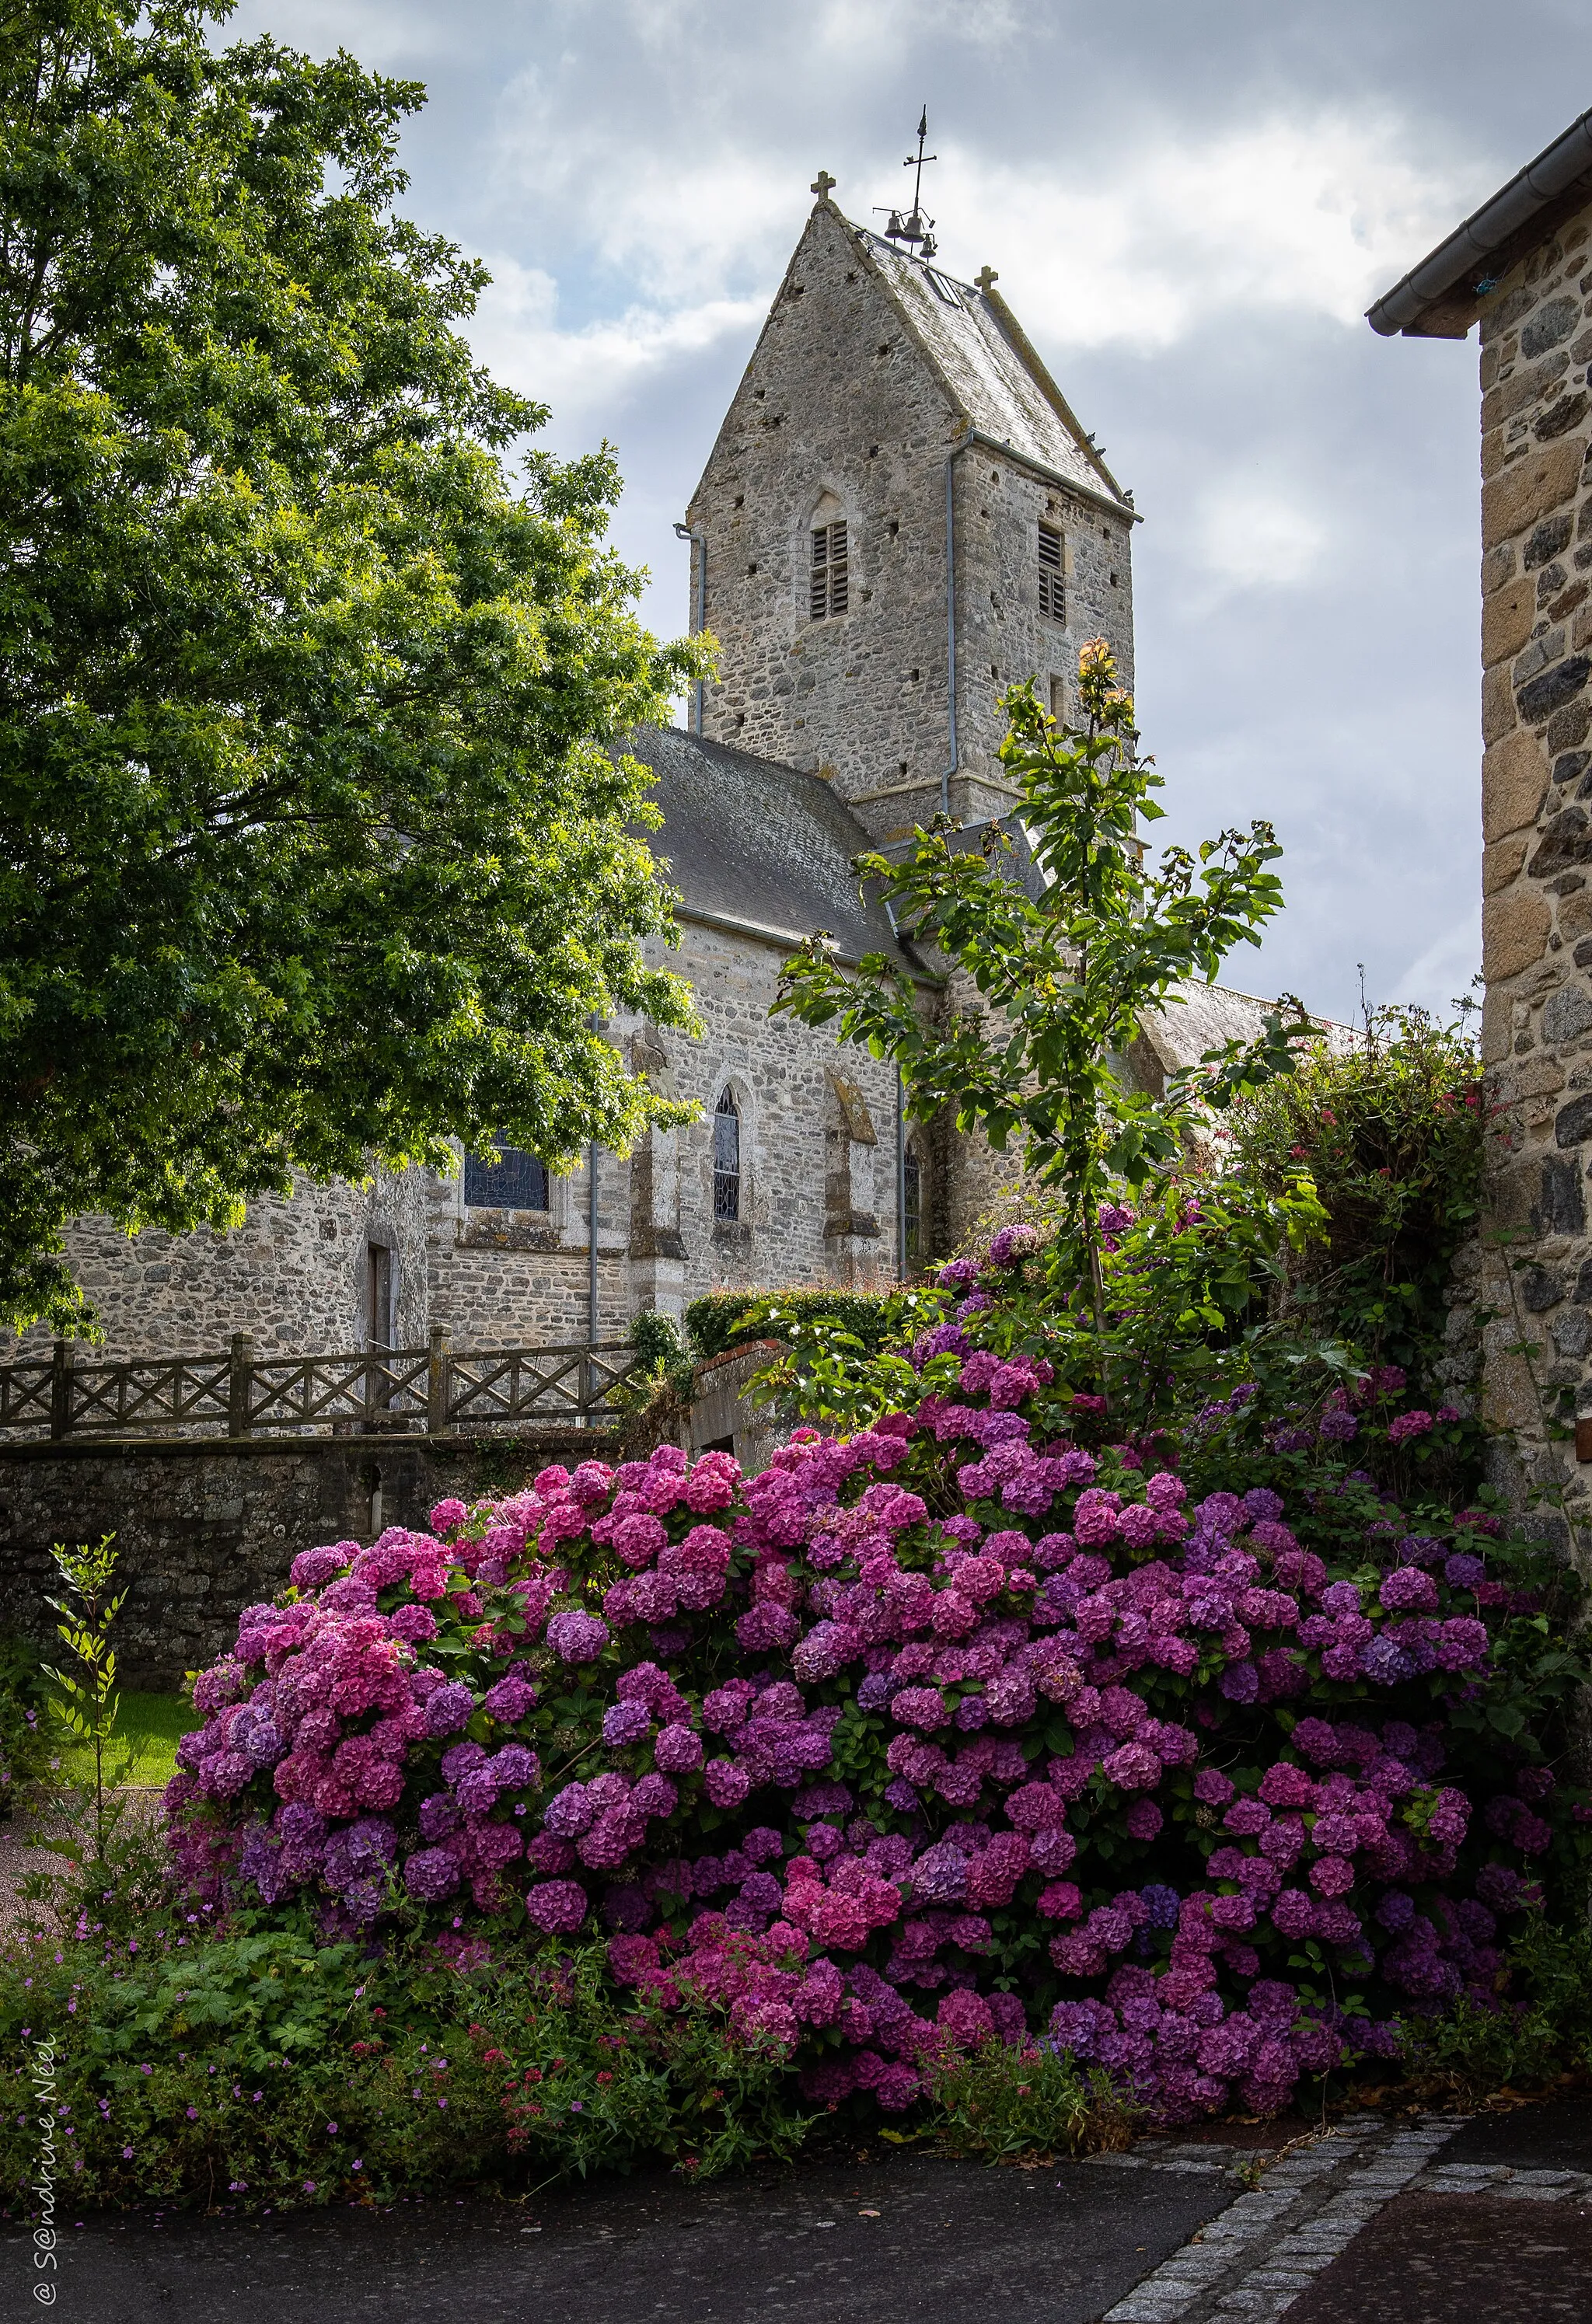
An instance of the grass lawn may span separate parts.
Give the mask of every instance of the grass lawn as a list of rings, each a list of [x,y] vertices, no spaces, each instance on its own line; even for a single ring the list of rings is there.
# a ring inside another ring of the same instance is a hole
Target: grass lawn
[[[106,1776],[110,1783],[146,1785],[163,1784],[175,1771],[174,1749],[180,1736],[203,1722],[186,1701],[176,1695],[122,1691],[116,1730],[106,1750]],[[93,1780],[93,1748],[76,1744],[61,1753],[61,1773],[75,1781]]]

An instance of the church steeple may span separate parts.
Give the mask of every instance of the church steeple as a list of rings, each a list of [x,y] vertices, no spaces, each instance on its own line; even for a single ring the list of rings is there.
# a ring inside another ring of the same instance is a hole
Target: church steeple
[[[1009,803],[996,754],[1004,727],[997,699],[1010,683],[1032,676],[1065,707],[1082,640],[1104,633],[1132,682],[1131,506],[985,268],[975,282],[956,279],[924,252],[921,203],[892,217],[896,238],[851,224],[830,198],[835,179],[819,171],[814,206],[690,507],[704,626],[720,641],[720,677],[705,690],[706,735],[828,777],[876,837],[889,837],[941,809],[975,822]]]

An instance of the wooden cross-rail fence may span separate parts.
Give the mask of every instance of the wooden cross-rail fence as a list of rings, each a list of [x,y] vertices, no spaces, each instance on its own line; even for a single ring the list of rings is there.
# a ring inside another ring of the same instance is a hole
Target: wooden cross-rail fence
[[[301,1356],[259,1355],[250,1333],[235,1334],[226,1353],[84,1361],[73,1342],[58,1341],[50,1354],[0,1366],[0,1432],[55,1439],[217,1431],[232,1439],[274,1434],[394,1434],[547,1425],[592,1427],[613,1422],[609,1393],[640,1368],[634,1348],[624,1342],[453,1351],[447,1333],[433,1330],[426,1348]]]

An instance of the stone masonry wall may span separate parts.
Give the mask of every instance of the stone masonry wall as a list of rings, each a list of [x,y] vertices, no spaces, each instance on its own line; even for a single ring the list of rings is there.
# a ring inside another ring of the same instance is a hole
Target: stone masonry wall
[[[721,644],[720,678],[705,691],[706,733],[810,771],[828,772],[875,837],[896,835],[935,811],[949,750],[946,604],[946,460],[964,437],[964,424],[846,220],[828,200],[817,203],[715,446],[689,516],[707,544],[706,625]],[[1130,526],[980,446],[970,446],[955,463],[959,784],[953,786],[952,812],[969,821],[1001,810],[1008,796],[995,759],[1004,728],[995,701],[1014,679],[1075,681],[1078,645],[1106,633],[1131,685],[1133,656]],[[809,617],[810,522],[826,493],[847,520],[850,609],[840,618]],[[1041,516],[1062,527],[1068,564],[1066,629],[1039,615],[1037,526]]]
[[[532,1437],[298,1439],[0,1447],[0,1628],[43,1644],[54,1636],[43,1595],[54,1586],[51,1544],[95,1542],[114,1532],[128,1597],[114,1628],[121,1682],[133,1688],[169,1689],[231,1645],[241,1609],[282,1589],[292,1556],[314,1544],[351,1538],[367,1543],[386,1524],[421,1525],[437,1499],[514,1489],[547,1462],[614,1450],[607,1439],[546,1434]]]
[[[703,1029],[699,1040],[625,1019],[612,1028],[634,1065],[668,1094],[697,1102],[699,1119],[680,1130],[652,1133],[630,1157],[599,1155],[599,1337],[624,1338],[633,1314],[648,1308],[679,1316],[689,1301],[714,1288],[893,1280],[896,1266],[893,1068],[855,1050],[841,1051],[831,1035],[770,1016],[784,948],[687,922],[678,951],[654,955],[691,982]],[[551,1189],[547,1214],[464,1212],[452,1187],[438,1189],[431,1229],[430,1314],[461,1346],[581,1341],[587,1331],[588,1178],[585,1168]],[[740,1111],[743,1178],[740,1221],[714,1220],[713,1109],[727,1084]],[[838,1079],[856,1091],[862,1111],[838,1103]],[[878,1232],[826,1232],[842,1218]],[[828,1199],[842,1180],[849,1192],[843,1213]]]
[[[1567,1445],[1549,1440],[1546,1422],[1592,1411],[1592,1257],[1587,1181],[1592,1149],[1592,401],[1586,368],[1592,358],[1592,210],[1581,212],[1505,276],[1482,308],[1483,730],[1485,1054],[1488,1098],[1495,1110],[1490,1162],[1491,1214],[1481,1298],[1486,1323],[1486,1417],[1514,1435],[1520,1458],[1514,1486],[1565,1487],[1568,1515],[1586,1514],[1585,1479]]]
[[[106,1339],[100,1354],[112,1358],[220,1351],[235,1332],[253,1333],[260,1352],[340,1351],[362,1348],[370,1333],[367,1250],[373,1239],[392,1246],[397,1345],[423,1345],[429,1326],[426,1251],[430,1199],[426,1173],[378,1173],[366,1188],[338,1181],[324,1187],[301,1178],[291,1199],[270,1197],[249,1204],[243,1226],[224,1234],[205,1229],[175,1237],[153,1229],[130,1238],[99,1217],[75,1220],[64,1238],[71,1269],[93,1302]],[[19,1351],[32,1354],[50,1343],[49,1329],[37,1327],[22,1337]]]
[[[659,1087],[699,1102],[699,1120],[680,1131],[653,1133],[632,1157],[598,1153],[598,1338],[623,1341],[634,1314],[652,1307],[678,1316],[690,1300],[712,1288],[835,1282],[858,1286],[893,1279],[897,1265],[893,1068],[856,1051],[841,1051],[831,1035],[769,1017],[785,951],[776,944],[686,923],[678,950],[655,955],[691,981],[704,1028],[699,1041],[621,1019],[614,1036]],[[122,1236],[103,1221],[78,1222],[69,1239],[74,1264],[105,1324],[106,1358],[221,1351],[234,1331],[253,1332],[259,1352],[336,1352],[361,1348],[367,1339],[367,1243],[376,1235],[394,1244],[398,1346],[422,1347],[430,1327],[446,1329],[456,1349],[583,1342],[588,1333],[588,1172],[584,1163],[566,1179],[552,1179],[545,1213],[466,1209],[460,1182],[423,1170],[379,1175],[370,1188],[301,1185],[292,1200],[251,1204],[244,1226],[231,1234]],[[745,1176],[740,1222],[714,1222],[711,1114],[727,1083],[740,1106]],[[932,1254],[945,1255],[958,1154],[937,1146],[926,1192]],[[861,1111],[839,1104],[838,1083],[856,1091]],[[31,1355],[49,1342],[38,1330],[20,1344]],[[857,1231],[832,1232],[843,1214]]]

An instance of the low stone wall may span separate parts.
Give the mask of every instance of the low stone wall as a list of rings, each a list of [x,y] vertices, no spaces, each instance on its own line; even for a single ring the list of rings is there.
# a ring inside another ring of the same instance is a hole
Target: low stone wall
[[[169,1689],[231,1645],[241,1609],[282,1588],[292,1557],[305,1546],[347,1538],[368,1542],[387,1524],[420,1525],[437,1499],[513,1490],[549,1462],[613,1456],[612,1440],[597,1432],[549,1432],[492,1436],[134,1440],[0,1445],[0,1628],[42,1642],[51,1639],[54,1618],[43,1602],[54,1582],[51,1544],[92,1542],[114,1532],[128,1599],[114,1627],[120,1680],[130,1688]]]

